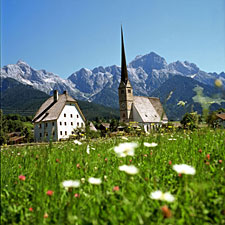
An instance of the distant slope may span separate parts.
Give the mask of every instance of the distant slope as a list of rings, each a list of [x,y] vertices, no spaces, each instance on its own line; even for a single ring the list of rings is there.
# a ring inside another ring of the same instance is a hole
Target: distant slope
[[[162,84],[158,89],[153,92],[152,92],[151,96],[158,97],[159,97],[164,106],[167,115],[170,121],[171,120],[177,120],[181,119],[183,115],[187,112],[191,112],[192,110],[197,111],[199,112],[197,113],[202,113],[202,108],[200,104],[199,103],[195,103],[192,98],[196,95],[196,93],[193,89],[197,86],[202,87],[204,91],[203,92],[204,96],[210,97],[214,98],[216,94],[220,94],[222,97],[222,94],[220,90],[215,88],[211,86],[206,85],[195,80],[191,78],[186,77],[177,75],[171,78]],[[210,107],[211,111],[222,107],[224,108],[225,107],[225,103],[220,104],[222,105],[216,104],[212,104]],[[182,101],[187,102],[185,106],[186,107],[179,106],[176,104],[180,101]],[[173,92],[171,96],[168,100],[169,101],[166,100],[168,96],[171,91]]]
[[[5,78],[7,79],[2,79],[1,84],[0,90],[1,92],[1,110],[2,108],[4,114],[15,113],[17,113],[23,115],[34,115],[34,114],[38,109],[43,102],[44,101],[48,98],[49,98],[49,95],[41,91],[35,89],[31,86],[27,85],[25,85],[11,78]]]
[[[1,80],[0,93],[1,91],[1,108],[4,114],[17,113],[23,115],[31,115],[33,116],[38,109],[45,100],[49,98],[49,95],[39,90],[35,89],[31,86],[23,84],[11,78],[6,78]],[[83,101],[77,101],[83,113],[88,120],[94,120],[96,117],[108,119],[113,118],[119,118],[119,110],[111,108],[96,104]]]

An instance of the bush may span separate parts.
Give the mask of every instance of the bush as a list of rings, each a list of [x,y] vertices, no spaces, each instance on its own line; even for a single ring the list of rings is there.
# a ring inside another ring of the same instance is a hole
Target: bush
[[[198,112],[193,112],[191,113],[186,113],[180,122],[182,125],[184,129],[188,129],[193,130],[197,128],[198,128],[198,124],[199,116],[197,113]]]

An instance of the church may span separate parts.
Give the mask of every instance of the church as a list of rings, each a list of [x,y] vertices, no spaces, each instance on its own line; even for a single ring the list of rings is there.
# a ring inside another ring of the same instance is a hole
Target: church
[[[121,26],[121,40],[122,44],[121,65],[121,81],[119,85],[118,91],[119,97],[120,117],[120,121],[125,123],[134,122],[138,122],[139,125],[143,127],[146,132],[149,132],[153,126],[160,126],[163,124],[168,123],[168,119],[165,113],[162,105],[159,98],[154,97],[136,96],[133,95],[133,89],[128,77],[124,45],[123,36],[123,31]]]

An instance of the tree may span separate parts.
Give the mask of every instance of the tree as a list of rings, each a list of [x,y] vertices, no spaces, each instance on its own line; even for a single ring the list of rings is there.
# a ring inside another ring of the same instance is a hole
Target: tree
[[[198,112],[192,112],[190,113],[186,113],[180,122],[182,124],[183,128],[192,130],[198,128],[198,124],[199,116],[197,113]]]

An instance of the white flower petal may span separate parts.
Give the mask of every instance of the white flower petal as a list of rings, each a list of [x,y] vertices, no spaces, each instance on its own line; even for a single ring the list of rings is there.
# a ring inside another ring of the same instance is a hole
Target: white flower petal
[[[82,143],[80,141],[76,140],[74,140],[74,143],[78,145],[82,145]]]
[[[159,144],[152,142],[154,143],[150,143],[144,142],[144,146],[147,147],[155,147]]]
[[[101,182],[102,182],[100,178],[98,178],[90,177],[88,180],[89,183],[97,185],[101,184]]]
[[[162,191],[158,190],[153,192],[150,194],[150,196],[151,198],[157,200],[172,202],[175,200],[174,196],[168,192],[164,193]]]
[[[120,143],[118,146],[114,147],[114,149],[115,153],[119,156],[117,157],[125,157],[129,155],[132,156],[134,156],[134,150],[138,145],[137,143],[131,142],[128,142],[124,143]]]
[[[196,171],[194,170],[196,169],[188,165],[184,164],[179,164],[181,165],[176,164],[172,166],[174,167],[173,168],[177,173],[181,174],[185,174],[194,175]]]
[[[138,168],[134,167],[136,166],[130,165],[121,165],[123,166],[119,166],[119,170],[122,171],[126,172],[128,174],[133,175],[138,173]]]
[[[80,186],[80,182],[78,180],[72,181],[74,180],[65,180],[67,181],[63,181],[62,184],[64,188],[68,188],[72,187],[76,188]]]
[[[88,144],[87,147],[87,151],[86,149],[87,154],[90,154],[90,148]]]

